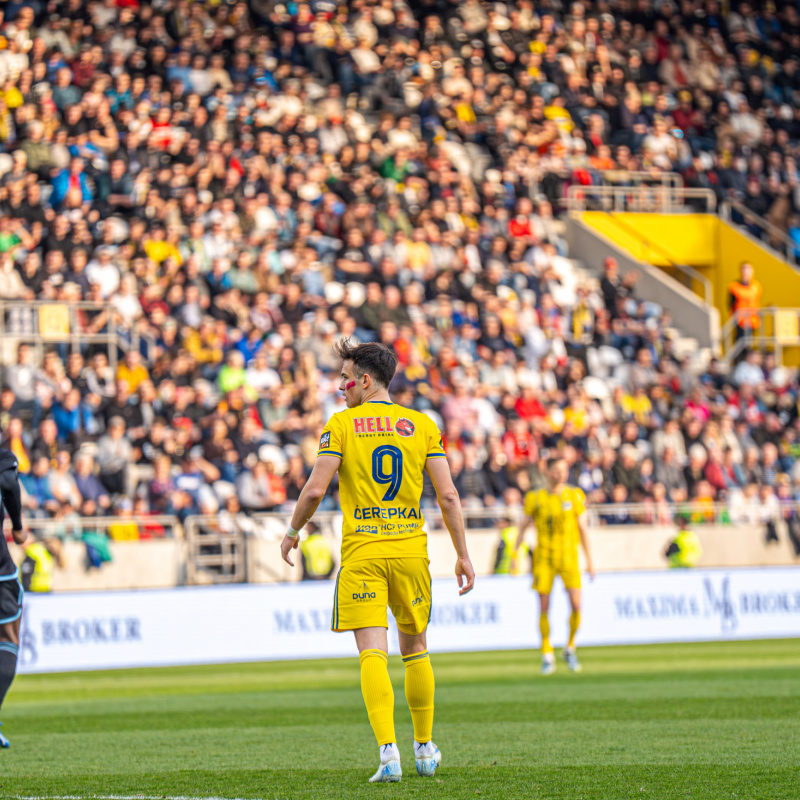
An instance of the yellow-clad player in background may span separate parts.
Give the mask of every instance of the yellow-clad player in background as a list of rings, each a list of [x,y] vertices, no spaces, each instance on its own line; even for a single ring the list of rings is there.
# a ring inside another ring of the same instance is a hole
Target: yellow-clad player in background
[[[583,545],[590,577],[594,575],[586,528],[586,499],[582,489],[567,485],[568,465],[561,457],[548,460],[546,488],[529,492],[525,498],[524,511],[525,515],[517,537],[516,550],[522,545],[527,528],[534,522],[537,533],[537,541],[533,559],[533,587],[540,595],[540,628],[542,639],[542,675],[552,674],[556,668],[554,652],[550,641],[549,602],[555,576],[560,575],[568,593],[571,609],[569,621],[569,638],[564,657],[570,670],[578,672],[581,668],[575,650],[575,637],[580,624],[581,604],[581,582],[578,553],[579,543]]]
[[[331,627],[335,632],[353,631],[360,656],[362,691],[369,719],[379,745],[381,765],[369,782],[397,782],[402,775],[393,719],[394,697],[388,671],[387,604],[398,625],[400,651],[405,665],[405,692],[413,721],[415,758],[418,774],[432,777],[442,758],[432,739],[434,700],[434,677],[427,650],[426,631],[431,612],[431,586],[426,535],[420,504],[423,487],[423,469],[430,477],[457,554],[455,569],[461,596],[472,590],[475,574],[468,554],[459,497],[452,481],[439,430],[427,415],[393,404],[387,392],[398,362],[389,348],[373,342],[354,346],[343,340],[335,349],[343,361],[340,387],[349,409],[335,414],[323,431],[315,467],[299,497],[289,529],[281,545],[282,558],[293,566],[289,552],[298,546],[300,529],[309,521],[322,499],[334,474],[339,470],[339,495],[344,518],[340,569],[336,581]]]

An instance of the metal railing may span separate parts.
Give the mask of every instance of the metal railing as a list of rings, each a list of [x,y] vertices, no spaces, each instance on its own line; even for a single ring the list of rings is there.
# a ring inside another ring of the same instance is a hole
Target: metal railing
[[[127,545],[137,546],[129,537],[132,524],[138,535],[153,539],[172,537],[176,540],[185,539],[185,545],[181,546],[178,584],[245,583],[251,581],[281,582],[299,577],[297,572],[286,571],[278,555],[277,546],[284,535],[291,515],[288,511],[260,514],[190,516],[181,523],[175,516],[140,516],[57,519],[26,519],[25,528],[40,538],[81,541],[89,533],[109,535],[113,545],[116,532]],[[691,528],[713,525],[749,527],[760,538],[767,521],[778,522],[783,507],[775,503],[765,506],[757,498],[747,499],[741,494],[728,504],[699,502],[676,504],[654,502],[592,505],[587,510],[589,528],[600,537],[611,525],[634,536],[654,526],[673,529],[680,514],[686,517]],[[524,516],[520,506],[492,508],[463,509],[467,533],[499,536],[499,529],[509,524],[519,526]],[[313,520],[336,553],[341,546],[342,514],[338,512],[318,512]],[[425,528],[431,538],[448,537],[439,508],[422,509],[426,519]],[[800,512],[800,503],[791,503],[794,513]],[[10,522],[6,520],[5,527],[8,533]]]
[[[596,528],[613,525],[631,525],[634,530],[638,526],[673,525],[679,517],[685,518],[690,526],[705,525],[748,525],[757,526],[778,518],[779,507],[766,507],[757,499],[753,503],[743,497],[728,503],[696,502],[680,503],[656,502],[591,505],[587,510],[589,527]],[[792,503],[794,510],[800,510],[800,504]]]
[[[567,212],[578,213],[590,210],[625,212],[673,214],[687,211],[687,201],[699,201],[704,204],[706,213],[715,213],[717,206],[717,196],[711,189],[663,185],[639,185],[630,186],[620,185],[603,185],[593,186],[573,185],[569,187],[566,202]]]
[[[157,538],[182,538],[182,525],[177,517],[170,515],[140,515],[89,517],[38,518],[26,516],[24,509],[23,514],[25,529],[38,537],[81,540],[86,533],[98,533],[107,535],[113,542],[120,534],[120,540],[129,540]],[[6,520],[5,529],[9,530],[10,521]]]
[[[149,361],[154,351],[155,342],[150,336],[139,333],[134,325],[130,330],[119,327],[115,319],[116,312],[111,304],[86,301],[73,302],[55,301],[22,301],[0,300],[0,337],[6,342],[12,340],[15,344],[28,343],[33,346],[37,361],[41,361],[46,347],[61,345],[73,352],[79,352],[87,345],[104,345],[108,352],[109,364],[115,371],[120,352],[125,353],[131,350],[142,352]],[[108,316],[104,332],[87,333],[85,322],[80,319],[82,314],[100,315],[104,313]]]
[[[763,232],[764,237],[757,240],[760,245],[772,250],[797,269],[800,265],[800,259],[798,259],[798,243],[789,237],[786,232],[777,227],[766,219],[751,211],[742,203],[735,199],[727,198],[720,208],[720,217],[741,226],[748,226],[753,224]],[[733,218],[738,215],[742,218],[741,222]]]
[[[234,517],[220,515],[190,516],[185,520],[183,528],[188,547],[187,582],[191,584],[204,583],[234,583],[247,581],[250,558],[248,541],[253,538],[277,543],[282,539],[291,520],[291,511],[247,514],[242,513]],[[463,509],[467,529],[492,529],[506,516],[514,525],[520,521],[520,510],[500,508]],[[321,533],[332,540],[338,549],[341,542],[342,512],[316,512],[313,521]],[[440,509],[438,507],[423,509],[427,532],[432,535],[447,533]],[[269,564],[258,562],[255,566],[275,580],[281,580],[280,574]]]
[[[722,329],[723,359],[726,364],[730,365],[744,352],[752,349],[769,350],[775,353],[777,363],[782,364],[783,348],[800,346],[800,308],[780,308],[772,306],[753,310],[746,309],[734,312],[724,325]],[[750,320],[754,316],[758,316],[759,324],[757,328],[739,326],[739,320]]]
[[[684,180],[680,172],[669,172],[654,170],[641,170],[633,171],[618,169],[592,171],[599,176],[603,185],[650,186],[661,186],[669,188],[680,188],[684,186]]]
[[[271,547],[276,547],[283,537],[291,518],[291,512],[275,512],[266,514],[240,515],[237,522],[221,522],[219,516],[191,516],[184,522],[184,530],[188,545],[187,583],[221,583],[248,582],[250,567],[274,581],[287,580],[281,573],[279,563],[271,564],[259,559],[249,544],[254,539],[269,542]],[[778,509],[742,499],[727,504],[695,502],[677,504],[656,502],[592,505],[587,510],[589,528],[601,534],[609,526],[626,527],[632,535],[655,525],[674,527],[680,515],[686,517],[691,527],[710,525],[750,526],[760,534],[763,526],[769,520],[777,520]],[[522,508],[499,506],[495,508],[463,509],[467,533],[494,531],[507,524],[519,525],[524,517]],[[322,534],[330,540],[332,549],[337,552],[341,544],[342,516],[341,512],[317,512],[313,520]],[[428,536],[448,536],[439,507],[423,509]],[[795,510],[800,512],[800,504],[792,504]]]

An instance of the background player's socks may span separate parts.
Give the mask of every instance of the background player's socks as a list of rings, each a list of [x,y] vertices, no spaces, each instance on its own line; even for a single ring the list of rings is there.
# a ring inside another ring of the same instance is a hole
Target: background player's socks
[[[375,649],[361,651],[360,658],[362,692],[369,719],[379,745],[393,744],[396,740],[393,716],[394,706],[394,695],[388,672],[388,657],[385,652]]]
[[[569,638],[567,646],[567,650],[574,650],[575,646],[575,638],[581,622],[581,611],[572,611],[569,620]]]
[[[433,670],[427,650],[405,656],[403,660],[406,669],[405,674],[405,692],[412,719],[414,730],[414,737],[417,742],[429,742],[432,737],[432,730],[434,711],[434,700],[435,684]]]
[[[540,613],[539,623],[542,642],[541,649],[543,655],[553,653],[553,648],[550,639],[550,625],[548,615],[545,613]]]
[[[5,696],[13,681],[16,673],[18,650],[18,646],[8,642],[0,642],[0,708],[2,706]]]

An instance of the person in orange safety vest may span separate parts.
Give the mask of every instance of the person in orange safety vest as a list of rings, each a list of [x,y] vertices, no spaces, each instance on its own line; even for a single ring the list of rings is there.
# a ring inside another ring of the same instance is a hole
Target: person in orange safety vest
[[[730,308],[733,313],[751,310],[756,312],[760,309],[763,289],[761,283],[753,278],[754,268],[749,262],[743,262],[741,266],[741,276],[739,281],[730,282],[728,289],[730,296]],[[760,318],[758,313],[740,315],[737,325],[737,339],[744,335],[750,335],[760,327]]]

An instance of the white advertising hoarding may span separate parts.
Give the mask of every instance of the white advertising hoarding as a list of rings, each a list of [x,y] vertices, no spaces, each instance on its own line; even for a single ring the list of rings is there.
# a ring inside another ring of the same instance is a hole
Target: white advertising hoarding
[[[36,672],[349,656],[355,653],[352,635],[330,632],[333,582],[188,588],[131,592],[104,592],[52,595],[25,595],[19,672]],[[800,568],[768,568],[670,571],[604,574],[585,582],[579,646],[763,638],[800,637]],[[473,592],[459,599],[455,578],[433,580],[434,601],[428,641],[431,652],[529,648],[539,646],[537,601],[528,577],[480,577]],[[566,593],[557,581],[549,613],[555,646],[565,644],[568,612]],[[389,636],[393,652],[397,652],[396,633]]]

